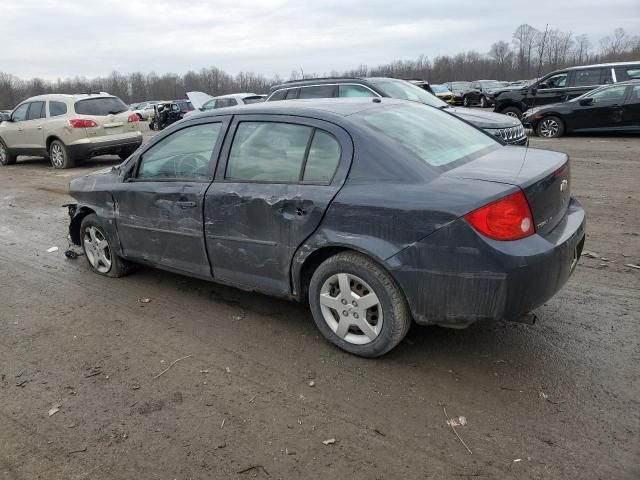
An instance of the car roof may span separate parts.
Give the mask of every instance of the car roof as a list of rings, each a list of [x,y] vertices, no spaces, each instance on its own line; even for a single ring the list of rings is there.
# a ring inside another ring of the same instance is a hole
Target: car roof
[[[257,96],[255,93],[235,93],[233,94],[228,94],[214,97],[210,100],[216,99],[227,98],[243,98]]]
[[[67,100],[76,101],[89,98],[112,98],[116,96],[109,94],[105,92],[99,92],[101,93],[96,93],[60,94],[45,94],[32,97],[26,99],[23,103],[27,101],[33,101],[52,100],[65,101]]]
[[[640,60],[636,61],[632,61],[616,62],[596,64],[579,66],[570,67],[566,69],[561,70],[571,70],[582,69],[595,68],[612,67],[630,65],[640,65]]]
[[[191,119],[213,117],[227,115],[243,114],[247,115],[254,114],[267,114],[301,116],[308,116],[321,119],[328,119],[338,117],[345,117],[381,105],[391,105],[412,103],[407,101],[389,98],[379,98],[335,98],[313,99],[300,99],[277,102],[264,102],[209,110],[187,117]]]

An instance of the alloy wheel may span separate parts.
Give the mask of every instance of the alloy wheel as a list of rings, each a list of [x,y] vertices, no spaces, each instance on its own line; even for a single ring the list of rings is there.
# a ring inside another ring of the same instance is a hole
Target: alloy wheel
[[[7,152],[3,144],[1,142],[0,145],[0,163],[4,164],[7,163]]]
[[[108,242],[100,229],[94,226],[89,226],[84,233],[84,249],[88,260],[94,269],[101,273],[107,273],[111,269],[112,259]]]
[[[64,153],[63,148],[59,143],[54,143],[51,147],[50,155],[52,164],[57,168],[61,168],[64,164]]]
[[[546,119],[541,122],[539,131],[540,135],[547,138],[552,138],[557,136],[559,131],[560,127],[557,121],[553,119]]]
[[[519,116],[514,112],[510,111],[508,112],[506,112],[505,115],[508,116],[515,118],[518,118],[519,120]]]
[[[360,345],[366,344],[375,340],[382,330],[383,318],[383,310],[380,300],[369,284],[356,275],[345,273],[338,273],[328,278],[321,287],[319,303],[323,317],[328,326],[338,337],[351,344]]]
[[[484,96],[483,95],[480,99],[480,106],[481,108],[485,108],[486,106],[486,101]]]

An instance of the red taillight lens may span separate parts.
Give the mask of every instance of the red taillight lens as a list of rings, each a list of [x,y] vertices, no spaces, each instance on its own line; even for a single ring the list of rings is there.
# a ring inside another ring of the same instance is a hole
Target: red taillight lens
[[[490,238],[503,241],[516,240],[524,238],[531,235],[535,232],[532,215],[527,200],[521,190],[482,207],[464,216],[467,222],[471,224],[478,232]]]
[[[71,119],[73,120],[69,120],[69,123],[72,128],[90,128],[95,127],[98,125],[95,121],[87,119]]]
[[[139,120],[139,118],[137,114],[134,113],[128,116],[128,122],[138,122]]]

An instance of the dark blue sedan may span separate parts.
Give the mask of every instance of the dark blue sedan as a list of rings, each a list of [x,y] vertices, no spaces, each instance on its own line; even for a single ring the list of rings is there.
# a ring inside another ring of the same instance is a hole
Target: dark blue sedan
[[[461,328],[479,320],[518,320],[553,296],[571,275],[579,258],[585,239],[585,212],[570,194],[570,166],[566,154],[503,145],[487,134],[444,111],[413,102],[377,99],[335,99],[265,103],[222,109],[195,115],[166,129],[119,166],[74,180],[69,191],[78,203],[70,206],[70,238],[82,247],[93,271],[116,278],[137,263],[309,303],[317,327],[329,341],[349,352],[371,358],[388,352],[403,339],[412,322]]]

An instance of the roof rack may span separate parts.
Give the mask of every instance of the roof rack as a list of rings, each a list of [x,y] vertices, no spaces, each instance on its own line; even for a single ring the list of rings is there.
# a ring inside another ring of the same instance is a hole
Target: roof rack
[[[307,81],[326,80],[341,80],[358,79],[362,79],[362,77],[354,76],[329,76],[327,77],[323,77],[303,78],[295,80],[291,80],[281,83],[283,84],[287,84]]]

